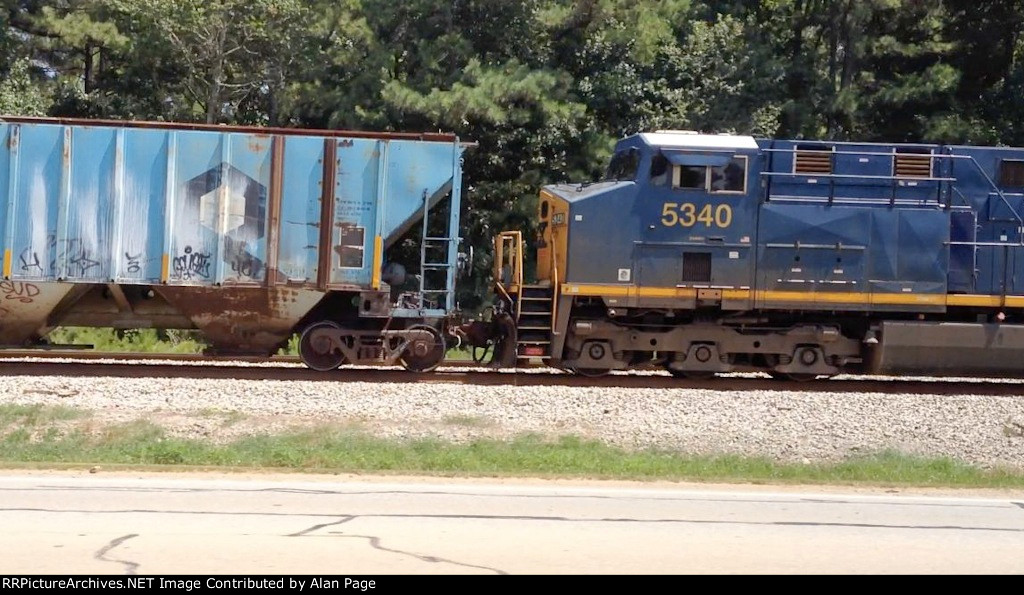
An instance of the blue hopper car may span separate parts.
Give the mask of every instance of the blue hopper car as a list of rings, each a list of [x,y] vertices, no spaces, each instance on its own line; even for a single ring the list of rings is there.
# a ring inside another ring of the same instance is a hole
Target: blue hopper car
[[[431,370],[444,356],[446,339],[454,330],[444,323],[453,311],[458,246],[462,154],[467,145],[450,134],[384,134],[151,123],[134,123],[1,117],[0,126],[0,244],[3,256],[0,289],[0,344],[11,346],[36,343],[57,325],[200,329],[217,353],[270,354],[299,331],[302,358],[312,368],[328,370],[347,362],[397,362],[412,370]],[[390,259],[401,238],[413,238],[419,245],[412,258]]]

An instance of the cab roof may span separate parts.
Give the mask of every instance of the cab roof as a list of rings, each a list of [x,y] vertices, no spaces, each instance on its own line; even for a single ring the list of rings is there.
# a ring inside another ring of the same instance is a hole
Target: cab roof
[[[642,133],[638,135],[645,143],[653,147],[679,149],[731,149],[758,150],[758,145],[752,136],[746,136],[723,134],[701,134],[689,131],[679,131],[663,130],[649,133]]]

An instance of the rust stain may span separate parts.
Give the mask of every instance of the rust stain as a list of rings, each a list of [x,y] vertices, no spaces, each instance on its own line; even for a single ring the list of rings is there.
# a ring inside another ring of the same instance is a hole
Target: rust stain
[[[251,152],[258,153],[266,151],[267,147],[267,143],[261,141],[254,136],[249,136],[248,138],[247,147]],[[256,135],[258,136],[262,136],[266,139],[266,135]]]
[[[455,135],[431,132],[411,133],[377,132],[342,130],[326,130],[244,126],[234,126],[210,124],[140,121],[129,121],[70,118],[57,118],[22,116],[5,116],[3,121],[11,123],[46,124],[81,126],[136,128],[170,130],[195,130],[221,132],[239,132],[253,134],[279,134],[291,136],[308,136],[345,139],[341,142],[352,142],[350,138],[392,140],[419,140],[439,142],[452,142],[458,139]]]

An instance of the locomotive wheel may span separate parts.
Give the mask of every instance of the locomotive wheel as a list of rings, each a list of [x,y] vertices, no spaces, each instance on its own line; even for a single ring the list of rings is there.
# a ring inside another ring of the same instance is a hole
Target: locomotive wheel
[[[429,341],[411,341],[400,358],[399,362],[406,370],[419,373],[432,371],[437,368],[444,359],[446,351],[446,346],[444,338],[438,330],[428,325],[416,325],[409,328],[409,330],[421,330],[428,331],[433,339]]]
[[[336,369],[345,362],[345,355],[338,350],[333,349],[329,339],[322,336],[313,336],[316,331],[324,329],[341,329],[339,324],[329,321],[321,321],[306,328],[301,335],[299,345],[299,354],[304,364],[311,369],[324,372]]]

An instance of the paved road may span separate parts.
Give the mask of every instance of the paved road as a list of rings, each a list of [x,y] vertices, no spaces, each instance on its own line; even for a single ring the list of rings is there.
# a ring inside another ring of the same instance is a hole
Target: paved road
[[[6,473],[0,480],[0,574],[45,573],[162,574],[282,573],[341,574],[594,573],[1024,573],[1024,493],[979,497],[889,494],[862,490],[541,482],[537,481],[475,481],[275,476],[28,474]]]

